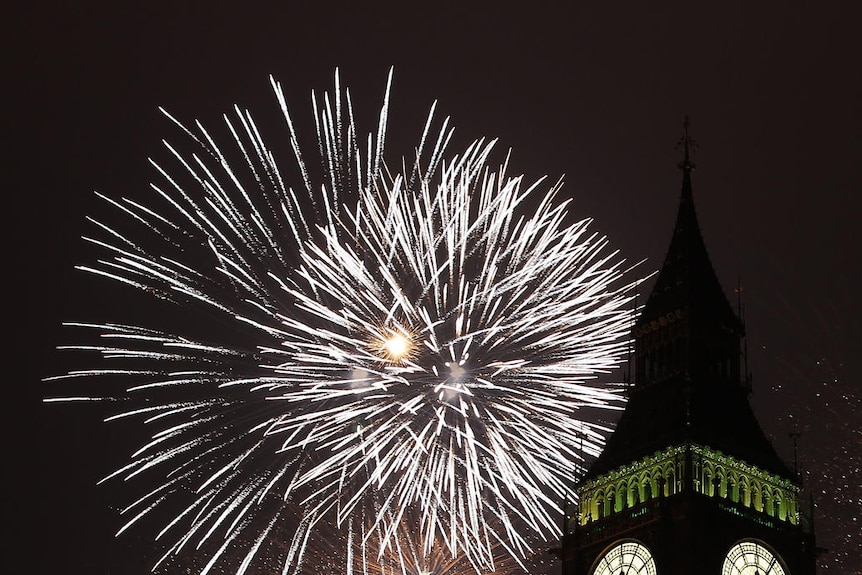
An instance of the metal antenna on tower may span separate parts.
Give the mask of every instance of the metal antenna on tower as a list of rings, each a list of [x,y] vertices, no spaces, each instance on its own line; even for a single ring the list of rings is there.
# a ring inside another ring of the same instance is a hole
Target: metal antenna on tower
[[[697,143],[689,134],[690,119],[688,115],[685,115],[683,124],[684,132],[682,138],[678,141],[677,146],[678,150],[681,146],[684,151],[684,157],[683,161],[679,163],[678,167],[686,173],[690,173],[695,169],[696,165],[691,159],[691,151],[697,148]]]

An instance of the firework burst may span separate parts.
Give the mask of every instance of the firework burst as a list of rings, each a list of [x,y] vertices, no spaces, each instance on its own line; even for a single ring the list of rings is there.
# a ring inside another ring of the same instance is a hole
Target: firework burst
[[[110,477],[140,478],[152,486],[122,512],[129,518],[122,531],[157,509],[175,510],[156,537],[168,543],[163,562],[194,549],[214,547],[202,573],[242,551],[234,570],[244,574],[296,504],[304,511],[282,561],[285,572],[297,567],[323,519],[344,526],[380,557],[399,547],[406,510],[412,509],[423,552],[442,549],[478,568],[493,568],[496,551],[524,558],[531,542],[558,535],[558,512],[586,453],[597,453],[606,430],[577,416],[578,408],[608,407],[620,397],[592,379],[614,367],[623,355],[632,312],[622,263],[583,222],[569,223],[566,201],[556,202],[559,185],[525,184],[522,177],[508,177],[505,160],[496,170],[488,166],[494,142],[476,141],[457,156],[443,155],[452,133],[446,120],[435,130],[432,107],[411,166],[392,174],[383,160],[389,95],[388,83],[376,133],[360,144],[349,91],[340,89],[337,73],[335,92],[313,101],[323,177],[318,179],[303,156],[280,84],[273,82],[294,153],[297,188],[292,188],[247,110],[224,117],[232,150],[228,154],[199,122],[188,128],[168,115],[198,148],[187,154],[164,142],[175,168],[152,162],[161,177],[149,202],[103,197],[118,213],[106,222],[93,220],[98,232],[87,239],[104,252],[102,259],[81,269],[139,289],[174,307],[170,320],[153,320],[152,324],[75,323],[99,334],[99,344],[67,346],[101,353],[104,367],[72,372],[62,377],[127,381],[124,392],[107,394],[130,406],[109,419],[137,418],[153,429],[152,438]]]

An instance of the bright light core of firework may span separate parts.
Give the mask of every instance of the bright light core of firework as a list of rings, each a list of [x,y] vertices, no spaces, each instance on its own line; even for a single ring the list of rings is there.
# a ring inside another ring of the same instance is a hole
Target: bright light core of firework
[[[400,362],[408,358],[412,352],[413,346],[411,341],[408,337],[397,332],[390,332],[387,336],[381,343],[380,349],[384,354],[386,359],[393,362]]]
[[[317,182],[301,152],[280,84],[273,84],[288,127],[301,189],[291,188],[247,110],[224,119],[242,161],[236,167],[200,122],[185,132],[200,149],[189,155],[166,143],[177,174],[153,162],[164,181],[153,185],[153,204],[102,197],[125,218],[112,225],[95,222],[99,233],[90,239],[106,256],[83,269],[179,305],[175,313],[218,320],[223,328],[196,334],[191,320],[182,331],[115,323],[74,325],[100,331],[100,345],[69,347],[97,351],[119,368],[90,369],[65,376],[123,376],[132,381],[121,395],[133,405],[113,418],[139,418],[155,432],[115,476],[151,481],[145,495],[123,510],[131,525],[159,506],[179,510],[157,537],[174,540],[162,561],[206,545],[216,546],[202,573],[242,551],[235,571],[243,574],[261,552],[269,534],[287,517],[286,501],[304,511],[284,560],[285,572],[299,565],[320,521],[331,519],[380,553],[400,550],[398,526],[407,512],[418,515],[417,529],[426,551],[440,544],[478,569],[493,566],[493,548],[523,558],[533,540],[558,536],[560,503],[573,500],[572,485],[585,454],[597,454],[606,430],[577,416],[584,406],[607,407],[621,398],[593,378],[614,368],[625,353],[632,312],[621,260],[605,251],[606,240],[587,232],[588,221],[568,224],[567,202],[556,203],[559,183],[540,193],[541,181],[528,185],[506,173],[508,158],[495,171],[488,166],[494,142],[477,141],[449,159],[443,155],[451,134],[447,119],[432,138],[433,107],[410,168],[392,174],[383,161],[389,95],[388,87],[376,133],[360,148],[349,92],[342,93],[337,77],[335,94],[313,102],[324,176]]]

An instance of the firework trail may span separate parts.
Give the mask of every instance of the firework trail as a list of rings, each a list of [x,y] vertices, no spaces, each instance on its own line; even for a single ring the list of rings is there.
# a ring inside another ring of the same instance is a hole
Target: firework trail
[[[405,513],[392,545],[381,547],[379,538],[375,537],[373,525],[365,524],[366,536],[370,531],[372,536],[364,538],[351,528],[358,523],[354,520],[340,526],[329,520],[321,521],[317,527],[317,543],[310,547],[301,569],[302,575],[315,575],[319,573],[336,573],[372,575],[478,575],[515,575],[524,573],[522,566],[499,544],[492,546],[492,564],[484,567],[474,565],[466,555],[453,556],[442,539],[438,537],[430,549],[426,548],[419,526],[422,521],[415,508]]]
[[[418,529],[426,552],[441,547],[479,567],[491,569],[497,548],[522,559],[531,541],[557,536],[561,501],[574,499],[570,488],[586,454],[598,453],[606,430],[577,416],[580,408],[615,405],[620,396],[591,379],[615,367],[624,354],[632,313],[622,260],[606,250],[606,240],[587,231],[588,221],[569,224],[566,202],[555,202],[559,187],[507,176],[506,161],[495,170],[488,166],[494,142],[476,141],[457,156],[443,157],[451,132],[447,119],[435,130],[433,105],[410,167],[393,174],[383,161],[391,72],[376,132],[360,143],[349,91],[341,89],[337,73],[334,93],[312,98],[323,177],[318,177],[302,152],[280,83],[272,84],[287,125],[299,188],[292,188],[247,110],[224,116],[230,153],[198,122],[187,128],[165,112],[197,147],[189,154],[165,142],[174,169],[151,160],[161,179],[148,202],[101,196],[116,212],[106,221],[92,220],[97,232],[86,239],[102,250],[102,259],[81,269],[146,292],[172,311],[149,324],[73,323],[98,335],[98,343],[65,347],[100,353],[100,366],[59,377],[125,383],[123,391],[100,395],[128,406],[109,419],[135,418],[153,430],[151,439],[111,476],[144,483],[146,493],[122,511],[129,518],[121,532],[158,509],[176,510],[156,536],[168,549],[154,570],[183,554],[212,549],[202,574],[242,552],[232,569],[244,574],[288,515],[286,506],[299,504],[304,512],[282,562],[285,573],[296,569],[323,519],[351,528],[380,555],[397,548],[405,510],[418,509]]]

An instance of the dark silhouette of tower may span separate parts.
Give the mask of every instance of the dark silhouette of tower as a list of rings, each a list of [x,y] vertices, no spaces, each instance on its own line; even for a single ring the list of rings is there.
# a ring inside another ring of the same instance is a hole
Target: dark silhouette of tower
[[[683,140],[682,187],[679,208],[671,243],[652,292],[634,329],[633,379],[626,408],[605,449],[578,484],[579,505],[575,514],[567,519],[562,545],[563,575],[678,575],[691,574],[728,575],[811,575],[816,570],[813,528],[802,518],[799,474],[785,465],[763,433],[749,405],[750,380],[741,367],[744,326],[729,303],[713,270],[697,221],[692,194],[691,141],[686,120]]]

